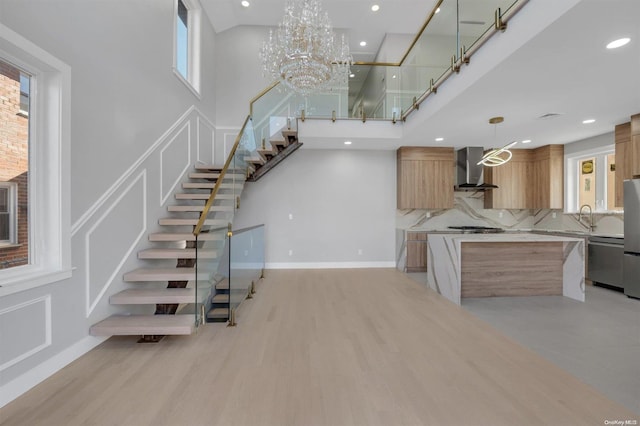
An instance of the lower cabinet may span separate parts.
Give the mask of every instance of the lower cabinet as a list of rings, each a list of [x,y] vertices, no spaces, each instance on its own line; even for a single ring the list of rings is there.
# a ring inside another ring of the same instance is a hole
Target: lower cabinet
[[[406,272],[427,272],[427,232],[407,232],[406,251],[407,251],[406,260]]]

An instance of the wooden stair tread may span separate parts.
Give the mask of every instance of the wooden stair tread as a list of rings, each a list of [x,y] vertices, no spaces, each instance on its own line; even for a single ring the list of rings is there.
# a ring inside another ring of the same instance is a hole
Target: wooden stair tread
[[[158,223],[161,225],[170,226],[197,225],[199,218],[161,218]],[[212,226],[219,225],[221,226],[228,225],[229,221],[221,219],[205,219],[204,224],[208,226]]]
[[[196,240],[194,234],[190,233],[154,233],[149,235],[149,241],[159,242],[194,241]],[[226,232],[224,233],[202,233],[198,236],[198,240],[205,241],[221,241],[225,240]]]
[[[183,189],[213,189],[217,184],[213,182],[185,182],[181,184]],[[242,189],[243,185],[242,183],[223,183],[219,185],[219,189]]]
[[[189,335],[194,333],[195,329],[195,319],[194,315],[114,315],[94,325],[90,329],[90,334],[94,336],[133,335]]]
[[[229,313],[228,308],[216,308],[209,310],[207,314],[207,318],[212,319],[228,318]]]
[[[189,281],[196,280],[195,268],[141,268],[125,273],[123,279],[128,282],[162,281]],[[205,272],[200,272],[198,275],[198,281],[205,281],[209,279],[209,274]]]
[[[249,163],[259,164],[261,165],[265,163],[265,162],[264,158],[260,157],[244,157],[243,160],[244,162]]]
[[[196,250],[191,248],[187,249],[178,249],[180,248],[172,249],[158,248],[156,249],[146,249],[138,252],[138,258],[143,259],[196,259]],[[217,257],[217,253],[215,250],[205,249],[199,249],[197,253],[198,258],[207,259],[213,259]]]
[[[195,288],[141,288],[143,289],[134,288],[132,289],[127,289],[115,294],[110,297],[110,304],[169,304],[174,303],[179,304],[194,303],[196,294]]]
[[[199,205],[171,205],[167,206],[167,210],[173,212],[202,212],[204,209],[204,204]],[[228,205],[215,205],[210,207],[210,211],[230,212],[234,210],[234,206]]]
[[[217,294],[212,298],[212,302],[215,303],[228,303],[229,301],[229,294]]]
[[[176,193],[175,196],[176,199],[195,200],[208,200],[211,194],[209,193]],[[227,200],[231,199],[232,201],[238,195],[234,194],[221,194],[216,194],[216,199],[219,200],[225,199]]]
[[[229,282],[227,278],[225,278],[216,284],[215,287],[218,290],[228,290],[229,288]]]
[[[196,172],[194,173],[189,173],[188,177],[191,179],[219,179],[221,172]],[[245,178],[244,174],[236,173],[226,173],[223,179],[237,179],[241,180]]]

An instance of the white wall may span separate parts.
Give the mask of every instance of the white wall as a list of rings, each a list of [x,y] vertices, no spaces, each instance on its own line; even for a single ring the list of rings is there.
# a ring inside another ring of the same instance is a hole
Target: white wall
[[[85,1],[81,0],[1,0],[0,5],[0,22],[71,67],[71,182],[72,264],[75,269],[71,279],[0,297],[0,405],[35,384],[101,341],[88,336],[89,327],[114,311],[108,304],[108,295],[123,286],[121,274],[142,264],[134,257],[138,249],[148,246],[145,234],[157,228],[157,218],[166,214],[167,195],[196,160],[211,162],[215,111],[215,35],[205,16],[202,22],[202,68],[201,99],[195,96],[173,73],[173,48],[174,0]]]
[[[266,261],[268,268],[290,267],[295,268],[376,266],[395,267],[396,162],[395,151],[310,150],[303,147],[286,159],[284,164],[274,169],[257,182],[247,184],[242,196],[241,207],[234,219],[234,228],[238,229],[259,224],[265,224]]]

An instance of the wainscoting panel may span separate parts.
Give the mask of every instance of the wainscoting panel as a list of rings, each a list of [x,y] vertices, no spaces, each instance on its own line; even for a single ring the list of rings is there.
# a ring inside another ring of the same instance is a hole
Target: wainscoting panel
[[[162,149],[160,153],[160,184],[161,200],[160,204],[164,205],[173,192],[175,187],[180,183],[185,172],[192,166],[191,161],[191,122],[189,121],[184,124]]]
[[[2,344],[0,344],[0,372],[51,345],[52,337],[51,310],[51,296],[48,295],[0,310],[0,333]]]
[[[210,122],[202,117],[196,117],[197,129],[197,150],[196,161],[206,164],[215,164],[215,151],[214,147],[215,133],[215,128]]]
[[[86,315],[89,316],[116,276],[121,273],[120,269],[145,233],[147,228],[147,187],[146,170],[143,170],[123,191],[106,210],[87,233],[85,237],[86,282]]]

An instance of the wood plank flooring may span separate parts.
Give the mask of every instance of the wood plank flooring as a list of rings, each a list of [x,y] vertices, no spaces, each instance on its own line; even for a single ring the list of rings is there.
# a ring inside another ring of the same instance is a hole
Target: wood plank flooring
[[[133,337],[112,338],[1,410],[1,425],[385,425],[603,425],[605,420],[633,419],[637,416],[549,362],[511,340],[467,312],[393,269],[323,270],[267,271],[265,280],[258,284],[256,297],[244,303],[237,315],[238,326],[230,329],[221,324],[208,324],[195,337],[169,337],[158,344],[136,344]]]

